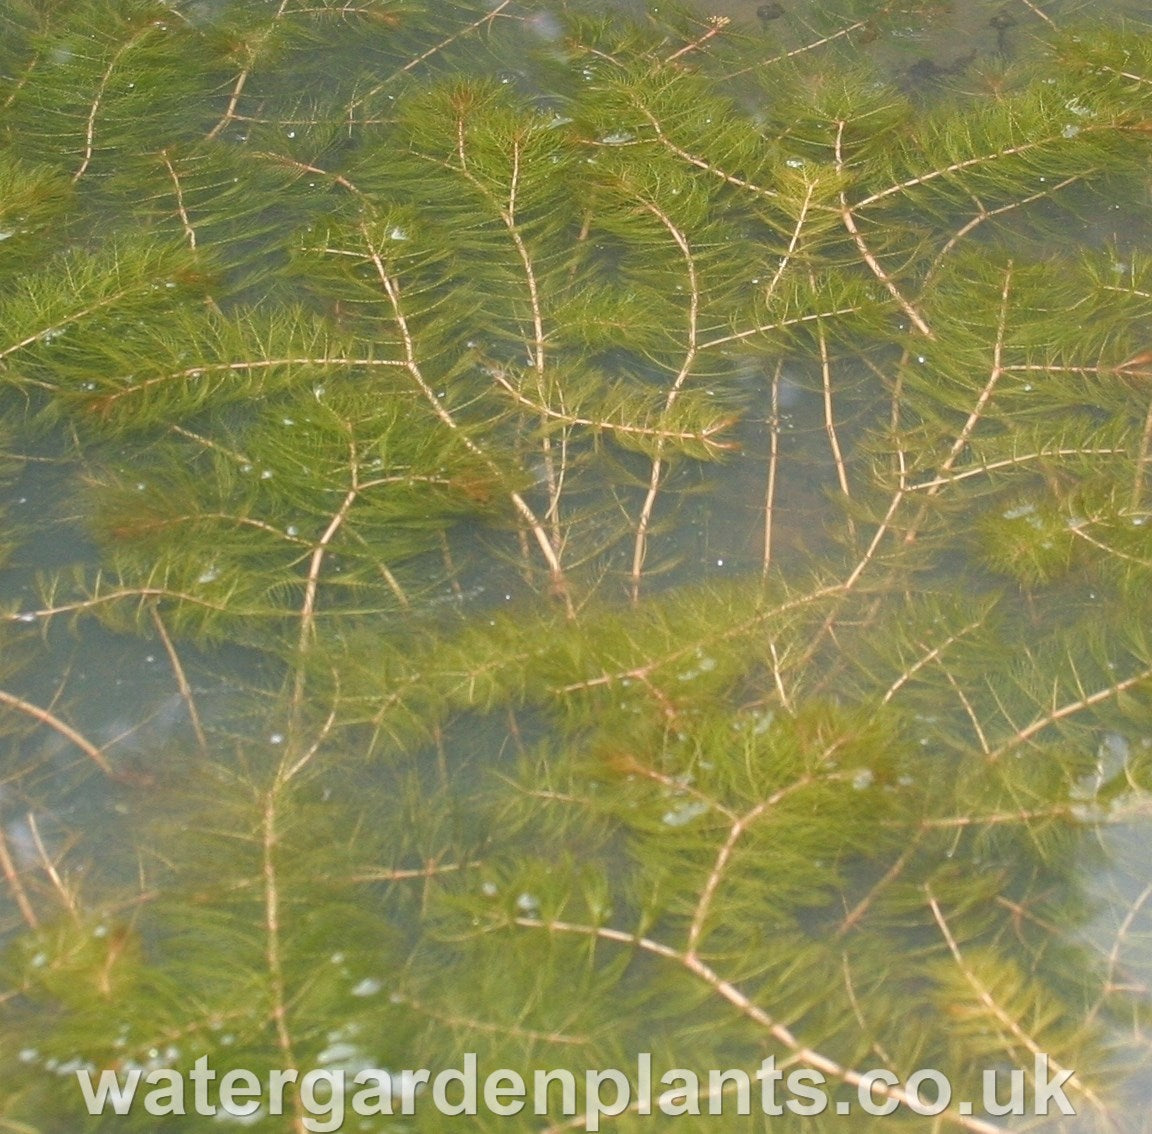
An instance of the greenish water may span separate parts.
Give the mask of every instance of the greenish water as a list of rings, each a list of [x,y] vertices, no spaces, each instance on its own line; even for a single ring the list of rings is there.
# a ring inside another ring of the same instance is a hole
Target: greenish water
[[[485,1071],[621,1069],[635,1104],[600,1118],[605,1130],[1136,1130],[1146,1098],[1152,651],[1149,646],[1152,278],[1146,259],[1152,59],[1140,5],[870,3],[715,6],[731,23],[661,5],[123,3],[8,4],[0,12],[0,323],[4,526],[0,628],[0,1131],[314,1129],[321,1108],[291,1090],[282,1116],[261,1095],[250,1116],[146,1111],[86,1116],[76,1071],[189,1075],[202,1057],[223,1074],[462,1067],[473,1054]],[[708,1089],[709,1068],[753,1076],[766,1059],[825,1076],[825,1109],[733,1117],[736,1087]],[[346,1111],[342,1130],[581,1130],[589,1109],[449,1118],[423,1093],[413,1115]],[[1034,1092],[1041,1062],[1074,1072],[1070,1115],[1000,1114],[980,1101],[987,1073]],[[643,1055],[701,1077],[650,1115],[637,1103]],[[900,1086],[925,1068],[949,1079],[954,1101],[935,1118],[913,1112]],[[886,1075],[872,1097],[896,1115],[868,1114],[858,1083],[869,1070]]]

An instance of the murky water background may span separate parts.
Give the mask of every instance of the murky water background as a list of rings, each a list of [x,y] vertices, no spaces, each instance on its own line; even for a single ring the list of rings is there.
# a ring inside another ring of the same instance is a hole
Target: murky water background
[[[68,719],[118,764],[146,778],[150,765],[193,741],[185,699],[173,688],[171,671],[160,642],[147,643],[87,628],[77,634],[60,624],[48,632],[44,667],[24,679],[21,692],[37,704],[50,704],[66,688]],[[89,848],[109,847],[108,863],[94,859],[89,869],[117,874],[129,866],[114,853],[120,833],[136,809],[148,808],[147,794],[113,788],[101,794],[74,773],[78,759],[74,746],[56,732],[27,722],[6,742],[19,748],[21,764],[36,771],[22,778],[19,789],[0,783],[0,823],[17,866],[34,863],[44,850],[65,846],[74,830],[85,829]],[[763,545],[765,422],[769,408],[761,404],[747,415],[743,455],[700,476],[698,505],[686,509],[687,522],[679,533],[680,563],[667,575],[666,585],[759,570]],[[1030,27],[1024,8],[992,0],[942,4],[929,22],[916,21],[876,46],[876,59],[906,88],[930,98],[938,88],[965,84],[964,66],[991,69],[1028,54]],[[775,552],[786,564],[791,545],[809,555],[820,542],[821,513],[836,476],[826,447],[818,374],[800,364],[785,364],[780,404],[791,447],[816,459],[811,477],[784,484],[775,508]],[[62,492],[59,475],[51,464],[32,462],[11,493],[10,520],[32,533],[0,578],[0,593],[32,608],[37,604],[36,574],[88,558],[91,552]],[[1122,933],[1125,964],[1137,971],[1116,978],[1140,983],[1152,969],[1152,896],[1148,892],[1147,823],[1112,827],[1105,836],[1114,865],[1098,882],[1099,916],[1086,936],[1107,954]],[[202,713],[224,731],[244,723],[228,721],[235,681],[252,680],[251,659],[238,652],[222,660],[216,653],[183,657]],[[716,0],[703,10],[745,21],[751,35],[771,33],[785,49],[811,40],[806,4],[796,1],[779,5]],[[463,589],[442,598],[467,613],[511,600],[516,583],[480,572],[462,575]],[[1094,8],[1134,18],[1148,16],[1146,5],[1121,0]],[[1125,242],[1134,239],[1126,227],[1101,216],[1098,232]],[[1152,1108],[1152,1083],[1134,1076],[1132,1092]],[[751,373],[749,387],[764,399],[764,373]],[[642,5],[625,2],[618,7],[642,16]]]

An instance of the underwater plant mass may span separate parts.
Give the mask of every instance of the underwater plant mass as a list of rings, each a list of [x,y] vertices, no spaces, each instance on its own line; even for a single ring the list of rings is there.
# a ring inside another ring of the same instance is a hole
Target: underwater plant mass
[[[90,1113],[79,1077],[291,1073],[480,1067],[480,1073],[622,1069],[630,1099],[598,1116],[603,1130],[1137,1130],[1146,1105],[1152,924],[1146,852],[1152,808],[1152,263],[1147,258],[1152,130],[1152,35],[1028,0],[993,10],[998,49],[938,71],[880,69],[875,57],[940,4],[765,5],[757,26],[660,6],[634,21],[590,5],[344,0],[8,0],[0,16],[0,368],[4,536],[0,545],[0,1132],[175,1130],[552,1131],[595,1128],[587,1110],[483,1107],[465,1120],[401,1091],[324,1128],[301,1090],[209,1119],[192,1108]],[[827,1104],[737,1115],[739,1077],[770,1068],[823,1076]],[[1074,1113],[1012,1111],[1012,1096],[1042,1097],[1044,1077],[1060,1082]],[[663,1107],[639,1101],[648,1057]]]

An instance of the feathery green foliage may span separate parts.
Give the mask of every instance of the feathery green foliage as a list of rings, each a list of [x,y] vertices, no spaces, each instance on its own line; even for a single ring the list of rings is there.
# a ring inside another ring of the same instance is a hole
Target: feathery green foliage
[[[155,1115],[86,1116],[75,1071],[284,1070],[449,1067],[540,1069],[675,1068],[662,1118],[627,1109],[602,1121],[616,1130],[833,1129],[842,1102],[855,1130],[928,1129],[899,1086],[920,1068],[940,1068],[955,1092],[939,1122],[987,1132],[983,1072],[1074,1069],[1075,1130],[1122,1128],[1125,1066],[1147,1057],[1147,893],[1119,894],[1101,924],[1099,896],[1124,831],[1146,838],[1152,763],[1152,269],[1139,253],[1152,123],[1152,53],[1140,29],[1065,25],[1036,4],[1009,6],[1036,46],[927,90],[880,73],[871,52],[933,5],[848,4],[757,30],[675,11],[637,22],[528,4],[67,1],[8,5],[0,38],[0,476],[7,491],[0,622],[1,1130],[157,1130]],[[708,1083],[708,1068],[756,1071],[766,1058],[825,1076],[831,1109],[732,1120],[739,1090]],[[459,1126],[419,1095],[414,1116],[349,1116],[348,1130],[432,1132]],[[261,1132],[319,1129],[291,1090],[285,1112],[244,1119]],[[559,1130],[528,1109],[469,1118],[474,1130]],[[872,1090],[892,1118],[859,1109],[859,1077],[872,1067],[892,1076]],[[171,1110],[163,1130],[205,1129]]]

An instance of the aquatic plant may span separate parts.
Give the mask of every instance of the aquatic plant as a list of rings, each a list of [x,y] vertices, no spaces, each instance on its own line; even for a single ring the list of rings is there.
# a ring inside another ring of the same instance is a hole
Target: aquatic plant
[[[988,1131],[982,1074],[1071,1070],[1076,1129],[1119,1127],[1126,1067],[1147,1055],[1147,894],[1136,876],[1102,942],[1093,918],[1119,830],[1146,831],[1151,748],[1149,651],[1152,268],[1140,254],[1152,118],[1152,43],[1136,30],[1068,26],[1027,0],[1012,10],[1036,46],[907,90],[869,62],[873,45],[926,6],[858,4],[754,28],[664,11],[641,23],[528,6],[378,0],[219,4],[13,0],[0,39],[0,361],[6,424],[0,870],[5,880],[0,1129],[25,1131],[156,1130],[154,1114],[86,1117],[74,1071],[151,1069],[388,1069],[460,1066],[469,1052],[488,1070],[635,1068],[639,1052],[703,1076],[666,1083],[681,1117],[604,1116],[606,1129],[716,1129],[736,1092],[708,1082],[706,1068],[807,1068],[849,1105],[869,1068],[888,1118],[854,1112],[852,1129],[928,1128],[902,1084],[923,1067],[947,1073],[956,1099],[935,1122]],[[349,1130],[440,1130],[454,1121],[421,1104],[412,1117],[348,1117]],[[567,1119],[488,1112],[471,1129],[561,1129]],[[285,1113],[244,1119],[259,1131],[313,1129],[298,1093]],[[823,1131],[837,1118],[786,1109],[773,1127]],[[204,1130],[202,1117],[166,1115],[163,1130]]]

